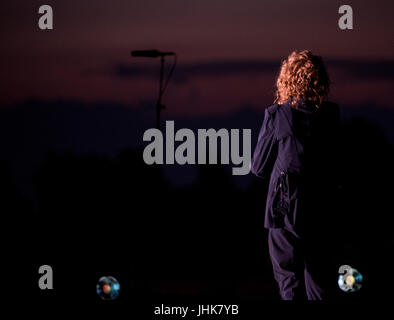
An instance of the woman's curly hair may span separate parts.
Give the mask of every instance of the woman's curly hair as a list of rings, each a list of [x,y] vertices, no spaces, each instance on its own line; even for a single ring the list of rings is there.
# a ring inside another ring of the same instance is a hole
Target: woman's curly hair
[[[327,98],[329,90],[330,82],[329,77],[321,57],[313,55],[311,51],[307,50],[295,50],[283,61],[279,75],[276,82],[276,94],[275,103],[281,104],[292,98],[292,103],[296,103],[301,99],[314,103],[316,107],[320,106],[323,100]]]

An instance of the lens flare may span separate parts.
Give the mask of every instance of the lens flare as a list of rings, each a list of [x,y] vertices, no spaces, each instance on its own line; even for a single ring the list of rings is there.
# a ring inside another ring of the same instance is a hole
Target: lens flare
[[[346,292],[354,292],[360,290],[362,286],[363,277],[359,271],[349,266],[348,265],[339,276],[338,280],[338,284],[340,289]]]
[[[119,294],[119,292],[120,286],[118,282],[114,277],[110,276],[105,276],[100,278],[97,284],[96,289],[98,295],[104,300],[113,300],[117,298]]]

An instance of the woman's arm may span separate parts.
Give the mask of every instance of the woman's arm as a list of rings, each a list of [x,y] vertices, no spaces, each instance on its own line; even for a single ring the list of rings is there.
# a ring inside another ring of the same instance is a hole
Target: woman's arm
[[[251,163],[251,171],[257,176],[261,177],[266,178],[270,176],[272,170],[273,164],[276,158],[277,148],[277,142],[274,133],[273,123],[271,115],[266,109],[263,122],[259,135],[258,140]]]

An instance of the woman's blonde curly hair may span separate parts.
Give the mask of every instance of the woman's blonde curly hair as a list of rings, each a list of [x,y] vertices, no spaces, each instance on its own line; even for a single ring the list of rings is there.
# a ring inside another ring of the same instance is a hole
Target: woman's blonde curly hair
[[[301,99],[312,102],[316,107],[320,106],[323,100],[327,98],[329,90],[330,82],[329,77],[321,57],[313,55],[311,51],[307,50],[295,50],[283,61],[279,75],[276,82],[276,94],[275,103],[281,104],[292,98],[292,103],[295,104]]]

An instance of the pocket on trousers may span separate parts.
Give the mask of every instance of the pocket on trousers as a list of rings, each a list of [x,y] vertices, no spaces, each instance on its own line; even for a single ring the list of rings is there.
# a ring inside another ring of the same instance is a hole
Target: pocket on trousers
[[[275,217],[282,217],[286,216],[289,212],[290,207],[289,190],[289,184],[288,175],[285,171],[281,171],[276,183],[274,190],[273,199],[272,203],[273,213]]]

